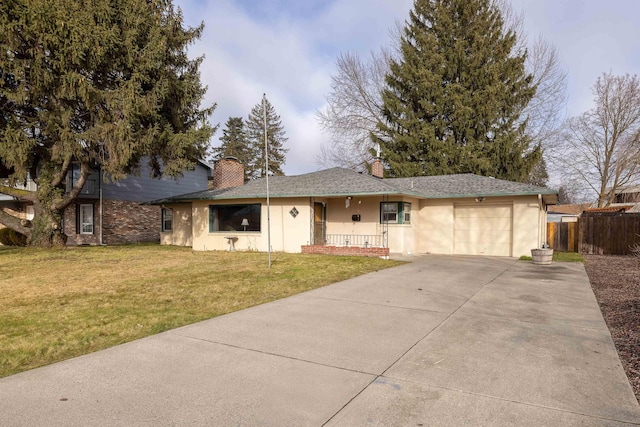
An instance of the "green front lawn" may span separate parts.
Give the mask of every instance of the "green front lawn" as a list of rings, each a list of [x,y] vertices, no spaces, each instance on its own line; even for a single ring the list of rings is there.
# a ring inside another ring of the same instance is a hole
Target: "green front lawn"
[[[358,257],[343,257],[272,253],[272,269],[267,268],[267,254],[254,252],[195,252],[188,248],[153,245],[130,246],[86,247],[46,250],[27,248],[4,249],[0,251],[0,367],[0,377],[102,349],[174,328],[302,292],[369,272],[398,265],[397,261]]]

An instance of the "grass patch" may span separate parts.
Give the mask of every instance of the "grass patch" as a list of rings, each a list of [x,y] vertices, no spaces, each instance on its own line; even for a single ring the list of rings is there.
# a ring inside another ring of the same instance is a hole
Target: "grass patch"
[[[577,253],[569,252],[562,252],[554,251],[552,260],[559,262],[584,262],[584,259],[581,254]],[[531,261],[533,257],[529,256],[521,256],[518,260],[527,261]]]
[[[584,259],[581,254],[572,252],[560,252],[554,251],[553,256],[553,261],[564,262],[584,262]]]
[[[272,255],[272,269],[267,269],[267,254],[254,252],[195,252],[188,248],[153,245],[85,247],[49,250],[22,248],[0,251],[0,377],[81,355],[181,326],[285,297],[366,273],[402,264],[396,261],[359,257],[342,257],[277,253]]]

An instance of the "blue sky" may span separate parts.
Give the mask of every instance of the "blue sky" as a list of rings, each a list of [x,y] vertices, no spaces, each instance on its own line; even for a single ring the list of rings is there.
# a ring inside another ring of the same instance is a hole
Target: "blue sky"
[[[187,25],[194,26],[204,20],[205,28],[202,38],[190,48],[191,55],[206,55],[201,68],[203,82],[208,86],[205,104],[219,104],[211,120],[222,125],[211,141],[213,146],[218,146],[223,126],[229,116],[247,116],[252,107],[259,103],[264,92],[282,119],[289,140],[287,144],[289,151],[284,169],[286,174],[292,175],[314,171],[320,168],[315,159],[327,137],[318,126],[315,113],[324,108],[338,53],[350,51],[365,56],[390,42],[389,31],[397,21],[404,22],[413,4],[413,0],[208,0],[175,0],[175,5],[182,8]],[[640,0],[512,0],[513,9],[524,12],[525,30],[532,39],[540,35],[558,48],[562,67],[567,71],[568,89],[567,116],[577,115],[591,107],[591,86],[602,72],[640,74],[640,25],[636,25],[640,14]]]

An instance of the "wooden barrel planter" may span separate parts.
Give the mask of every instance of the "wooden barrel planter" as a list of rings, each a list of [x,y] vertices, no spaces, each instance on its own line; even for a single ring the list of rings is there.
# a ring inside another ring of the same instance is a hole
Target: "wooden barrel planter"
[[[553,253],[553,249],[549,248],[544,248],[540,249],[532,249],[531,251],[533,264],[540,265],[550,265],[552,262]]]

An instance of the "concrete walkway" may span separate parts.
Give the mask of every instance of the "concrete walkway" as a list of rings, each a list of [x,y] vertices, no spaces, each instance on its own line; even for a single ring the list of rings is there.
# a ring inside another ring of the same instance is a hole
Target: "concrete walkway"
[[[600,426],[605,425],[640,425],[640,409],[623,370],[582,265],[570,263],[536,266],[511,259],[443,256],[414,257],[411,264],[373,273],[300,295],[238,312],[32,371],[0,379],[0,426],[106,425],[111,426],[202,425],[341,426],[522,425]]]

